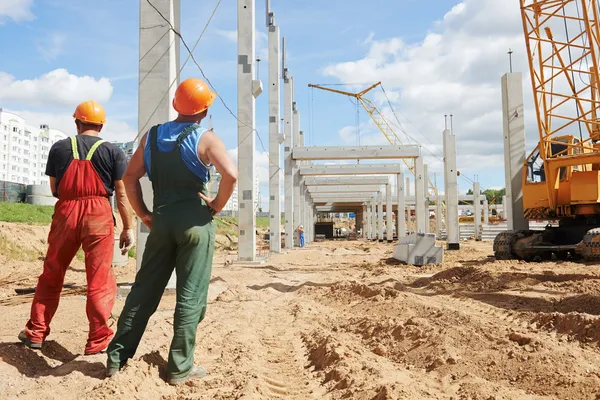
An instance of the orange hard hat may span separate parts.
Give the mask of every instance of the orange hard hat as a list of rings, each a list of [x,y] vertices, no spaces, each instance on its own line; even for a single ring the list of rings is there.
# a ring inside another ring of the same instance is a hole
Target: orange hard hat
[[[106,114],[102,106],[96,102],[92,100],[88,100],[83,102],[78,105],[73,115],[74,118],[88,124],[99,125],[103,125],[106,121]]]
[[[211,106],[217,96],[208,86],[204,81],[196,78],[189,78],[180,83],[177,89],[172,103],[175,110],[182,115],[196,115],[206,110]]]

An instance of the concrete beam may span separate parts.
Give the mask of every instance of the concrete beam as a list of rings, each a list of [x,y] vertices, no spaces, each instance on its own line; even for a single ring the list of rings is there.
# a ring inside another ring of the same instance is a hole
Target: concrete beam
[[[385,174],[397,174],[403,171],[403,167],[399,164],[354,164],[352,165],[320,165],[304,166],[300,167],[300,175],[305,176],[341,175],[362,175]]]
[[[303,178],[306,186],[335,186],[350,185],[354,186],[363,185],[384,185],[389,182],[389,178],[384,176],[356,176],[322,177],[308,176]]]
[[[348,193],[371,192],[376,192],[382,189],[382,186],[375,186],[359,185],[357,186],[308,186],[309,193]]]
[[[405,146],[363,146],[341,147],[303,147],[295,148],[293,152],[293,158],[297,160],[331,160],[384,159],[398,159],[415,158],[420,156],[420,150],[418,146],[414,145],[409,145]]]

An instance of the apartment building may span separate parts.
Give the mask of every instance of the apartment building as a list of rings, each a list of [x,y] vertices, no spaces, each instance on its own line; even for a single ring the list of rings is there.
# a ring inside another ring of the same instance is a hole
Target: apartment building
[[[0,181],[4,181],[30,185],[50,184],[48,178],[45,174],[46,165],[49,151],[52,145],[59,140],[67,138],[66,134],[56,129],[52,129],[47,125],[42,125],[35,127],[28,125],[24,119],[18,115],[4,110],[0,107]]]
[[[210,173],[211,179],[208,185],[208,196],[214,198],[218,192],[221,179],[221,175],[217,172],[214,166],[210,168]],[[233,212],[238,211],[238,186],[236,185],[233,193],[223,210],[226,211],[231,211]],[[260,190],[258,175],[255,180],[254,188],[256,195],[254,201],[254,205],[255,211],[259,212],[260,204]]]

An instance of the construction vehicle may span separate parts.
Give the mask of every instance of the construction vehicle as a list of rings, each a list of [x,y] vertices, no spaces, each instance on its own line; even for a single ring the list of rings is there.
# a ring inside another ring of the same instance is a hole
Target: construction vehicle
[[[600,260],[600,122],[598,118],[599,96],[600,18],[599,0],[520,0],[523,27],[526,41],[540,142],[527,158],[522,170],[523,206],[525,219],[532,220],[558,221],[557,225],[551,223],[542,231],[510,231],[499,233],[494,242],[494,251],[496,259],[549,260],[554,256],[560,259]]]

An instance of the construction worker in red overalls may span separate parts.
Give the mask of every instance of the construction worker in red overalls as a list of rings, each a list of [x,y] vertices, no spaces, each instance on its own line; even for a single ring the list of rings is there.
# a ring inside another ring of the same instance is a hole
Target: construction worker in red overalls
[[[48,248],[42,273],[39,278],[26,328],[19,335],[19,339],[30,348],[40,349],[50,332],[50,323],[57,309],[66,271],[81,246],[85,254],[87,286],[87,296],[86,311],[89,323],[89,333],[85,351],[86,355],[96,354],[105,351],[113,335],[113,331],[108,325],[116,294],[116,282],[112,270],[115,220],[109,198],[115,190],[119,212],[124,226],[120,239],[120,244],[123,254],[133,245],[134,238],[130,208],[121,178],[126,168],[125,154],[115,146],[97,137],[107,119],[103,108],[94,101],[86,101],[77,106],[74,116],[78,135],[56,142],[50,150],[46,170],[54,196],[58,198],[55,208],[48,238]]]

